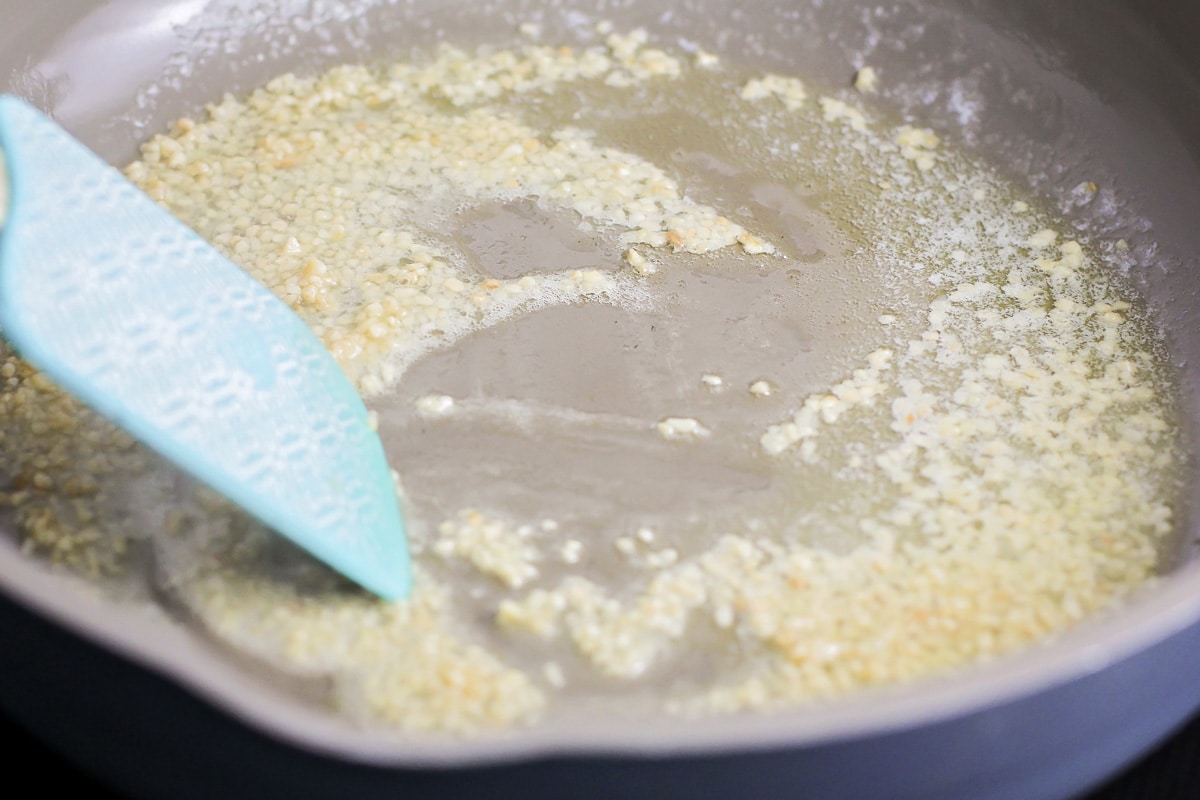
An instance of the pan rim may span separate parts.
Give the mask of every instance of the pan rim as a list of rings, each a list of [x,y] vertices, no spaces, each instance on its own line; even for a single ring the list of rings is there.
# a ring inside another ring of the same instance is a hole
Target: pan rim
[[[802,747],[858,740],[930,726],[1019,701],[1096,673],[1162,643],[1200,621],[1200,562],[1193,561],[1131,596],[1119,606],[1088,619],[1054,637],[1005,656],[903,685],[859,690],[839,699],[772,712],[694,717],[665,715],[652,725],[616,717],[569,731],[559,724],[537,722],[497,734],[463,737],[405,734],[356,726],[324,709],[304,705],[260,677],[249,675],[156,606],[117,603],[78,577],[46,570],[10,544],[0,547],[0,590],[39,616],[91,644],[171,680],[231,718],[278,741],[318,755],[369,766],[424,769],[510,764],[556,756],[656,758],[698,756]]]

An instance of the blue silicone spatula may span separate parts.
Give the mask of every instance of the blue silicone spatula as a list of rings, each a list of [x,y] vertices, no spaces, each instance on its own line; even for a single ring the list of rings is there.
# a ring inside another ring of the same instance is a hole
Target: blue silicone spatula
[[[387,599],[405,598],[410,590],[410,569],[403,522],[383,448],[359,396],[325,347],[290,308],[34,108],[12,96],[0,96],[0,141],[8,176],[8,216],[0,225],[0,331],[20,355],[83,402],[351,580]]]

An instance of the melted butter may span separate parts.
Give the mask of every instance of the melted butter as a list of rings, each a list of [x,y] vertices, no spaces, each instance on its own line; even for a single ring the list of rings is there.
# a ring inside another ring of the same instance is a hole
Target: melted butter
[[[631,33],[592,51],[443,52],[425,65],[397,64],[382,73],[347,67],[310,81],[283,77],[245,104],[229,101],[149,144],[130,174],[305,314],[368,394],[405,496],[420,580],[413,602],[386,606],[358,593],[203,492],[167,493],[129,520],[120,441],[73,456],[92,439],[33,435],[77,425],[71,408],[13,357],[4,365],[5,451],[15,474],[56,458],[93,469],[103,501],[24,491],[5,492],[28,548],[86,566],[131,537],[149,540],[162,589],[210,634],[280,673],[318,676],[337,712],[388,727],[471,732],[591,709],[598,698],[643,711],[728,711],[795,703],[919,677],[1015,650],[1115,604],[1151,577],[1169,532],[1179,453],[1170,374],[1149,322],[1112,269],[1049,214],[1012,212],[1018,192],[934,134],[897,125],[835,98],[807,97],[795,80],[720,69],[688,69]],[[656,269],[635,272],[632,247]]]

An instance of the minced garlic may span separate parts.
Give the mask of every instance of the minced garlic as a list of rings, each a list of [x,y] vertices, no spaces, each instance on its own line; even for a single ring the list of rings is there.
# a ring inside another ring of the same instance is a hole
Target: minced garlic
[[[934,152],[940,145],[940,138],[929,129],[921,129],[910,126],[902,126],[896,133],[894,137],[895,143],[900,146],[902,156],[911,161],[922,171],[930,171],[936,162]]]
[[[694,418],[678,417],[667,417],[657,423],[656,428],[660,436],[670,441],[691,441],[708,437],[711,433],[704,425]]]
[[[878,89],[878,73],[874,68],[868,65],[865,65],[856,72],[853,84],[855,89],[862,93],[875,93]]]
[[[770,396],[774,393],[774,388],[770,382],[765,380],[760,379],[753,382],[749,385],[748,390],[753,396],[766,398]]]
[[[751,79],[741,88],[740,97],[745,100],[754,101],[774,97],[782,101],[788,110],[795,110],[801,107],[807,98],[807,93],[802,81],[796,78],[774,74],[768,74],[758,78]]]

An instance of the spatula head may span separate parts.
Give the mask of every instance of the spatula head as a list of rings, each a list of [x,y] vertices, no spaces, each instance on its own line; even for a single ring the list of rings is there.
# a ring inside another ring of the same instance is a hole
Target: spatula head
[[[324,346],[290,308],[35,109],[14,97],[0,97],[0,137],[9,179],[8,215],[0,231],[0,331],[21,355],[85,403],[350,579],[388,599],[408,595],[410,572],[402,518],[384,453],[361,399]]]

